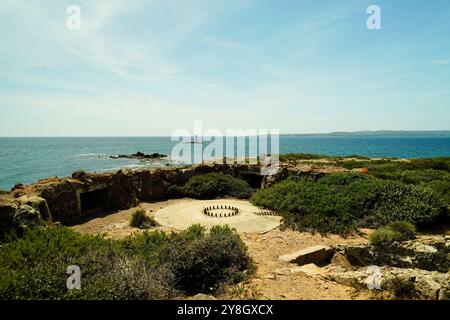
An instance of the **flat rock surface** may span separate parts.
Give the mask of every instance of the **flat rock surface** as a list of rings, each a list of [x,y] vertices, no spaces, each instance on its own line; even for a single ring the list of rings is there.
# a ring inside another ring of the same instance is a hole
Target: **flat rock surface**
[[[260,209],[249,202],[244,200],[231,199],[211,200],[187,200],[167,206],[155,212],[155,220],[163,226],[180,230],[186,229],[193,224],[200,224],[208,228],[217,225],[228,225],[236,230],[240,233],[263,233],[272,230],[280,225],[281,217],[277,216],[260,216],[256,214]],[[212,217],[208,216],[203,213],[204,208],[210,206],[222,206],[220,205],[237,207],[239,210],[239,214],[231,217]]]

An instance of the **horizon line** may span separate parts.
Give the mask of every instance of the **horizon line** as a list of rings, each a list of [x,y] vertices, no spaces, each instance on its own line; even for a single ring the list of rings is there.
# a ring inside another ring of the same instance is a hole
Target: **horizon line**
[[[321,132],[299,133],[280,133],[279,136],[285,136],[296,135],[300,136],[323,135],[352,134],[375,133],[436,133],[441,133],[450,134],[450,129],[440,130],[405,130],[401,129],[397,130],[385,130],[368,130],[346,131]],[[66,135],[68,136],[62,135],[51,135],[47,136],[0,136],[0,138],[147,138],[164,138],[171,137],[171,135]],[[220,135],[223,137],[227,137],[227,135]],[[196,137],[193,135],[189,137]]]

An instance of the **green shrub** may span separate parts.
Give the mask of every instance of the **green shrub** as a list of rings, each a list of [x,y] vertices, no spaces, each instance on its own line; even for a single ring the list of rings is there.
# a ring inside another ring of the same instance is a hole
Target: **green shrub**
[[[408,299],[406,300],[418,298],[420,296],[415,288],[414,281],[415,280],[396,277],[388,282],[388,286],[393,290],[395,299]]]
[[[153,226],[157,226],[157,223],[153,218],[146,215],[146,211],[143,209],[137,209],[132,215],[131,219],[130,220],[130,226],[142,229],[147,229]]]
[[[398,232],[386,227],[381,227],[371,234],[369,238],[372,244],[379,245],[396,241],[401,241],[402,239],[402,235]]]
[[[253,192],[253,189],[244,180],[236,178],[220,173],[210,173],[208,174],[194,176],[188,180],[188,181],[183,187],[179,188],[179,191],[182,195],[198,199],[212,199],[220,197],[228,196],[240,198],[249,198]]]
[[[411,240],[409,239],[414,239],[416,234],[416,229],[414,225],[408,222],[404,221],[395,221],[390,223],[386,226],[386,227],[396,232],[398,232],[403,235],[406,239]]]
[[[364,180],[368,180],[372,178],[371,177],[367,175],[356,173],[336,173],[334,174],[328,174],[322,177],[318,180],[321,184],[324,184],[334,186],[347,186],[356,181]]]
[[[414,225],[404,221],[396,221],[392,222],[385,226],[380,228],[370,235],[369,239],[372,243],[376,245],[380,245],[397,241],[403,241],[410,240],[415,238],[415,229]]]
[[[8,242],[0,245],[0,300],[23,299],[170,299],[209,288],[215,290],[229,283],[235,283],[245,278],[247,271],[251,271],[252,264],[245,247],[237,234],[227,228],[215,227],[207,234],[197,226],[179,234],[167,235],[159,231],[138,233],[121,240],[109,240],[99,236],[81,235],[65,227],[41,227],[27,230],[21,238],[10,237]],[[78,265],[81,270],[81,290],[67,290],[66,285],[67,276],[66,271],[69,265]]]
[[[407,221],[419,226],[423,226],[438,222],[446,212],[446,206],[439,195],[430,188],[422,186],[408,185],[399,182],[389,181],[383,181],[378,191],[378,197],[373,214],[377,225],[381,225],[386,224],[392,221],[402,220]]]
[[[173,240],[172,245],[166,248],[161,255],[161,259],[173,273],[176,280],[176,288],[190,294],[215,292],[220,289],[225,284],[242,282],[245,278],[245,270],[252,270],[252,263],[250,258],[246,251],[246,247],[234,230],[224,227],[214,226],[207,235],[204,229],[194,226],[183,232]]]
[[[353,232],[358,227],[379,227],[393,221],[403,220],[422,227],[430,224],[437,223],[448,214],[445,203],[437,192],[425,185],[409,185],[401,182],[379,179],[370,175],[347,173],[340,173],[327,175],[317,180],[301,178],[290,178],[263,190],[259,190],[251,197],[251,201],[256,205],[279,212],[283,215],[284,226],[300,230],[314,230],[324,233],[328,232],[346,234]]]
[[[299,153],[289,153],[287,154],[283,154],[279,155],[279,160],[283,162],[285,161],[294,160],[306,160],[319,159],[323,159],[328,158],[328,156],[322,155],[313,154]]]

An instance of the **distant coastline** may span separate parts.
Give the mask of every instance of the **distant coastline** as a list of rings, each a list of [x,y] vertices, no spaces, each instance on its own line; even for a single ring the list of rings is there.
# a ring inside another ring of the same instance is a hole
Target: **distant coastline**
[[[416,130],[364,130],[362,131],[342,131],[315,133],[280,133],[280,136],[300,136],[309,137],[320,136],[341,137],[350,136],[348,137],[366,136],[389,137],[443,137],[450,138],[450,130],[426,130],[424,131]],[[0,136],[0,139],[19,138],[170,138],[170,135],[157,135],[139,136],[129,135],[107,136],[94,136],[88,135],[86,136]]]
[[[450,137],[450,130],[423,131],[394,130],[377,130],[375,131],[351,131],[347,132],[343,131],[341,132],[319,133],[281,134],[284,136],[323,136],[342,137],[349,136],[353,137],[357,136],[361,136],[392,137]]]

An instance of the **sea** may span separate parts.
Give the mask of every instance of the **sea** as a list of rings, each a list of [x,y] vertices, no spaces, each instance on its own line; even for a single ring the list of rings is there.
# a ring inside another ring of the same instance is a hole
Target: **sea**
[[[170,137],[44,137],[28,138],[0,138],[0,189],[8,190],[18,183],[28,184],[44,178],[70,176],[74,171],[81,170],[89,172],[109,172],[124,168],[163,167],[170,165],[177,165],[166,159],[159,159],[151,161],[144,161],[136,159],[113,159],[109,157],[121,154],[132,154],[138,151],[146,153],[160,153],[170,155],[178,141],[172,141]],[[450,134],[441,135],[411,134],[398,135],[392,134],[350,134],[290,135],[281,135],[279,141],[279,153],[309,153],[335,156],[358,155],[372,157],[418,158],[426,158],[442,156],[450,156]]]

